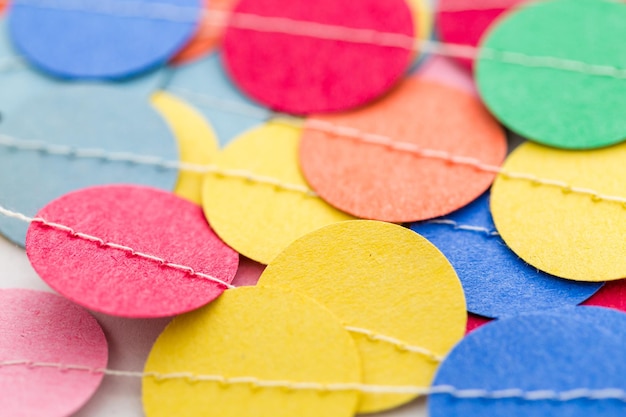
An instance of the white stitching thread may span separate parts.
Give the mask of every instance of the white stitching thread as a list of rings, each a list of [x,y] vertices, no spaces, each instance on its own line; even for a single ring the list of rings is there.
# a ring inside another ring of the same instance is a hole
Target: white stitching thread
[[[88,148],[77,148],[63,145],[49,144],[39,141],[21,140],[0,134],[0,146],[10,149],[25,151],[39,152],[50,155],[61,156],[79,159],[95,159],[110,162],[128,163],[140,166],[151,166],[164,169],[186,171],[201,174],[212,174],[224,177],[241,179],[252,182],[272,186],[279,189],[301,193],[309,197],[319,197],[315,192],[303,185],[287,183],[275,178],[256,174],[250,171],[241,169],[223,169],[216,165],[209,164],[205,165],[166,160],[159,157],[125,152],[110,152],[102,149]]]
[[[433,352],[425,348],[410,345],[398,339],[388,336],[376,333],[370,330],[352,326],[345,326],[345,329],[350,332],[365,335],[370,341],[381,341],[395,346],[399,351],[416,353],[426,357],[433,362],[443,362],[444,357]]]
[[[435,219],[422,222],[418,224],[432,224],[452,226],[453,230],[460,230],[467,231],[476,232],[490,236],[488,237],[501,236],[498,232],[494,230],[478,226],[469,225],[461,224],[455,221],[448,219]]]
[[[377,385],[356,383],[331,383],[299,382],[280,380],[264,380],[254,377],[227,377],[220,375],[207,375],[187,372],[164,373],[153,371],[149,372],[116,370],[104,368],[48,362],[40,362],[25,360],[6,360],[0,362],[0,367],[25,367],[31,369],[45,368],[56,369],[62,372],[85,372],[119,377],[138,378],[151,378],[158,382],[164,382],[170,380],[184,380],[190,383],[205,382],[214,382],[224,386],[235,385],[248,385],[252,388],[277,388],[298,391],[341,392],[352,391],[366,393],[379,394],[434,395],[447,395],[461,399],[489,399],[493,400],[510,399],[517,399],[527,401],[548,401],[567,402],[581,399],[598,401],[607,400],[616,400],[626,402],[626,391],[619,388],[589,389],[583,388],[560,391],[550,390],[534,390],[528,391],[517,388],[496,390],[474,389],[462,389],[447,385],[440,385],[428,387],[410,386]]]
[[[21,213],[10,210],[4,207],[0,206],[0,213],[1,215],[28,223],[36,223],[64,232],[73,237],[98,244],[100,246],[122,251],[132,256],[158,263],[160,266],[185,272],[191,276],[205,279],[216,283],[228,288],[236,288],[236,287],[213,276],[200,272],[196,271],[191,267],[171,262],[163,258],[138,251],[130,247],[112,242],[108,242],[99,237],[77,231],[71,227],[61,224],[49,221],[40,217],[29,217]]]
[[[359,29],[279,17],[273,17],[241,13],[234,13],[215,10],[208,12],[210,17],[208,22],[217,26],[228,26],[261,32],[280,33],[340,41],[369,44],[384,47],[392,47],[441,55],[449,57],[492,60],[504,63],[537,68],[548,68],[591,75],[622,79],[626,77],[626,68],[594,64],[581,61],[545,56],[538,56],[512,51],[502,51],[490,48],[481,48],[458,44],[448,44],[430,40],[416,40],[414,37],[398,33],[382,32],[366,29]],[[14,3],[44,8],[82,11],[118,15],[124,17],[142,17],[181,22],[196,21],[199,17],[196,9],[157,3],[153,3],[148,10],[143,4],[127,2],[110,3],[102,2],[85,2],[81,0],[14,0]]]

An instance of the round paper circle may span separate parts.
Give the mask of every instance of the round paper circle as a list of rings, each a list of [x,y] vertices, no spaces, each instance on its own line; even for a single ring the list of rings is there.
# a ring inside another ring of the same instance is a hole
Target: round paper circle
[[[217,155],[215,162],[220,168],[227,171],[224,175],[208,174],[205,180],[203,192],[203,206],[206,217],[217,234],[229,245],[240,253],[260,263],[267,264],[294,240],[312,231],[329,224],[354,218],[335,209],[316,196],[307,193],[308,188],[299,170],[297,159],[297,150],[301,129],[276,123],[269,123],[244,134]],[[277,182],[285,186],[272,185],[266,181]],[[246,178],[251,175],[260,180]],[[288,189],[284,187],[300,187],[298,189]]]
[[[19,1],[12,4],[9,16],[9,28],[12,39],[20,53],[29,61],[46,72],[65,78],[88,78],[107,79],[124,78],[150,69],[164,63],[183,46],[192,35],[200,18],[202,8],[199,0],[137,0],[133,1],[111,0],[100,2],[73,0],[60,2],[56,0],[37,0],[33,1]]]
[[[601,287],[603,283],[590,283],[569,281],[546,274],[527,264],[508,248],[495,229],[489,209],[489,194],[484,194],[478,200],[442,219],[412,224],[411,229],[423,236],[440,249],[452,264],[461,280],[466,298],[468,311],[483,316],[494,318],[523,313],[576,305],[587,299]]]
[[[462,287],[452,267],[441,253],[425,239],[401,226],[375,221],[348,221],[325,227],[298,239],[270,263],[261,276],[258,284],[272,286],[302,292],[326,306],[350,329],[362,358],[364,383],[376,385],[408,385],[429,386],[438,362],[427,355],[404,349],[403,345],[418,347],[435,355],[442,356],[464,335],[467,316]],[[379,394],[363,394],[358,412],[362,413],[379,411],[399,405],[413,399],[413,395]]]
[[[216,136],[208,122],[190,105],[176,97],[165,92],[156,92],[151,99],[152,105],[158,110],[168,122],[177,140],[180,153],[180,159],[183,164],[189,164],[199,168],[210,163],[217,153],[218,145]],[[197,204],[201,204],[201,193],[204,174],[201,170],[182,169],[179,174],[178,180],[174,190],[175,194]]]
[[[480,327],[492,321],[492,319],[484,317],[470,313],[468,313],[468,319],[466,329],[466,335]]]
[[[106,338],[97,321],[84,309],[57,295],[46,292],[21,289],[1,289],[0,295],[0,356],[2,365],[0,369],[0,407],[3,415],[38,417],[65,417],[71,415],[84,405],[97,389],[103,377],[102,373],[89,372],[88,369],[106,368],[108,351]],[[63,370],[63,365],[81,366],[87,369]],[[37,362],[55,364],[45,367],[36,366]],[[25,361],[36,363],[30,366]],[[7,364],[14,361],[22,363]]]
[[[319,383],[359,383],[361,375],[360,359],[350,336],[330,312],[315,302],[298,294],[270,288],[248,287],[227,291],[214,303],[204,308],[174,319],[157,340],[147,360],[145,372],[163,374],[190,372],[196,375],[221,375],[228,378],[253,377],[262,381],[281,381]],[[355,391],[320,392],[313,390],[290,390],[279,387],[255,387],[248,383],[231,384],[206,381],[190,383],[188,379],[168,379],[160,381],[147,377],[143,379],[143,397],[144,411],[148,417],[169,417],[175,415],[194,415],[228,417],[251,415],[279,417],[350,417],[354,415],[359,396]]]
[[[267,109],[256,105],[239,92],[225,74],[218,54],[214,54],[201,60],[182,66],[173,68],[171,78],[166,86],[166,90],[177,96],[182,98],[201,112],[214,128],[221,146],[226,145],[244,132],[263,123],[272,117],[271,111]]]
[[[571,151],[554,149],[531,143],[525,143],[516,149],[508,158],[503,167],[504,171],[511,173],[511,177],[499,176],[492,187],[491,208],[496,227],[507,245],[519,256],[530,264],[552,275],[579,281],[608,281],[626,277],[626,239],[626,222],[624,218],[624,203],[608,201],[602,195],[626,198],[626,171],[623,164],[626,159],[626,144],[592,151]],[[537,177],[536,181],[514,178],[518,173]],[[556,181],[557,185],[541,184],[542,180]],[[573,188],[559,187],[558,182],[568,185]]]
[[[589,390],[626,389],[626,382],[623,377],[626,370],[626,362],[614,359],[623,357],[623,347],[626,340],[626,314],[605,309],[578,307],[542,314],[523,315],[508,319],[495,321],[471,333],[455,347],[438,370],[434,386],[451,385],[459,389],[476,389],[488,391],[507,390],[563,392],[583,388]],[[460,398],[445,394],[429,396],[429,417],[500,416],[516,417],[537,416],[558,416],[585,417],[590,415],[621,416],[624,412],[623,401],[596,399],[545,400]]]
[[[491,30],[481,46],[494,50],[512,52],[511,62],[505,62],[500,59],[481,58],[477,64],[476,78],[482,98],[496,117],[517,133],[539,143],[560,148],[577,149],[597,148],[621,142],[626,138],[626,119],[623,111],[626,107],[626,83],[623,78],[626,67],[626,24],[626,5],[622,2],[587,0],[558,0],[534,3],[510,14]],[[612,66],[615,70],[607,71]]]
[[[483,193],[494,179],[494,174],[466,164],[452,163],[436,157],[423,157],[415,152],[424,149],[435,150],[440,153],[477,159],[485,164],[499,165],[506,155],[506,140],[504,132],[475,96],[443,85],[411,77],[383,99],[369,106],[349,113],[313,117],[307,121],[300,147],[301,169],[308,182],[321,197],[335,207],[358,217],[399,223],[427,219],[443,215],[462,207]]]
[[[90,309],[116,316],[136,318],[166,317],[192,310],[208,303],[220,295],[226,286],[199,274],[204,274],[229,283],[236,273],[239,256],[215,235],[206,222],[199,207],[170,193],[145,187],[119,185],[88,188],[68,194],[52,202],[39,212],[38,216],[48,221],[70,227],[76,232],[102,239],[105,243],[75,236],[70,232],[33,222],[29,229],[26,247],[29,260],[41,278],[56,290],[71,300]],[[112,245],[123,245],[126,249]]]
[[[465,0],[438,0],[436,14],[436,19],[439,37],[443,42],[462,45],[477,46],[482,36],[498,17],[508,10],[527,1],[528,0],[492,0],[477,2],[473,2]],[[473,60],[458,57],[457,62],[470,71],[473,65]]]
[[[335,0],[319,0],[313,3],[307,0],[241,0],[234,9],[223,43],[225,66],[237,85],[250,96],[275,110],[297,114],[345,110],[368,102],[389,90],[401,77],[411,61],[414,31],[412,14],[405,0],[360,0],[356,2],[343,2],[339,8]],[[380,37],[373,36],[369,31],[392,33],[406,38],[401,47],[378,44]]]
[[[147,98],[110,87],[82,86],[58,88],[39,96],[34,96],[5,121],[0,126],[0,192],[4,206],[32,216],[47,203],[70,191],[94,185],[117,183],[136,183],[170,190],[174,188],[178,174],[177,169],[169,169],[156,165],[128,162],[128,156],[151,156],[172,162],[178,161],[176,141],[167,125],[155,110],[149,107]],[[23,246],[27,228],[25,223],[1,216],[0,221],[0,232],[14,242]]]

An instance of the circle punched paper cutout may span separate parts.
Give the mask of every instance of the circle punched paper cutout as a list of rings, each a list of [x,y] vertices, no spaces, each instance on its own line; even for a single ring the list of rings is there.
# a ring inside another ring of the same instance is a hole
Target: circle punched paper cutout
[[[558,277],[580,281],[610,281],[626,277],[626,223],[624,219],[626,199],[626,171],[623,164],[626,159],[626,143],[607,148],[584,151],[570,151],[551,148],[532,143],[524,143],[509,155],[502,169],[511,175],[500,175],[493,185],[491,195],[491,209],[496,227],[504,241],[517,255],[536,268]]]
[[[357,217],[400,223],[427,219],[444,215],[462,207],[475,199],[489,187],[495,176],[494,171],[506,155],[506,140],[504,131],[475,96],[439,83],[412,77],[404,81],[389,95],[369,106],[344,114],[311,117],[306,123],[299,150],[302,171],[307,181],[316,192],[330,204]],[[450,162],[451,157],[462,157],[462,162]],[[489,167],[485,169],[478,169],[476,163]]]
[[[443,252],[455,269],[462,283],[466,298],[468,311],[482,316],[494,318],[576,305],[584,301],[600,289],[603,283],[576,282],[555,277],[540,271],[525,262],[506,246],[494,226],[489,209],[489,194],[488,192],[467,206],[443,218],[411,224],[411,229],[423,236]]]
[[[62,226],[49,226],[35,221],[29,229],[26,244],[27,255],[37,273],[53,288],[71,300],[90,309],[117,316],[136,318],[166,317],[195,309],[210,302],[221,294],[227,285],[216,280],[229,283],[235,275],[238,263],[238,254],[222,242],[213,232],[205,220],[200,207],[167,192],[145,187],[120,185],[88,188],[68,194],[52,202],[39,212],[37,217]]]
[[[623,377],[626,370],[626,362],[621,360],[626,339],[626,315],[620,312],[596,307],[575,307],[513,317],[492,322],[470,333],[451,351],[438,370],[433,386],[452,386],[461,391],[468,390],[474,394],[469,396],[442,394],[431,395],[428,400],[428,415],[432,417],[463,417],[470,416],[493,417],[561,416],[576,417],[598,416],[617,417],[624,415],[624,402],[612,396],[626,389],[626,382]],[[485,398],[475,397],[481,393],[508,392],[508,399],[504,395]],[[545,398],[551,395],[557,398]]]
[[[276,122],[269,123],[248,131],[231,143],[216,156],[215,163],[224,172],[207,174],[203,187],[203,206],[205,215],[215,232],[229,245],[240,253],[260,263],[267,264],[294,240],[321,227],[355,218],[334,208],[310,191],[298,168],[297,151],[301,129]]]
[[[175,318],[158,338],[151,351],[145,366],[145,373],[170,374],[189,372],[198,376],[208,375],[247,379],[251,377],[262,383],[284,381],[288,383],[347,384],[361,383],[361,369],[360,360],[353,341],[334,315],[315,301],[296,293],[265,287],[245,287],[227,291],[212,304],[196,311]],[[219,417],[263,416],[282,417],[353,417],[360,395],[355,391],[290,390],[288,386],[256,386],[250,383],[234,383],[200,380],[196,384],[188,378],[169,379],[162,381],[147,376],[143,381],[143,401],[146,417],[192,416]]]
[[[488,49],[481,55],[476,68],[477,83],[484,102],[499,120],[520,135],[542,144],[559,148],[576,149],[592,149],[619,143],[626,139],[626,119],[623,112],[626,107],[626,41],[626,3],[618,1],[574,0],[557,0],[533,2],[509,14],[495,25],[481,42],[481,46]]]
[[[96,391],[103,378],[103,374],[88,370],[106,368],[108,355],[107,341],[99,324],[87,311],[58,295],[46,292],[22,289],[1,289],[0,294],[0,368],[0,408],[2,415],[32,417],[67,417],[82,407]],[[77,366],[83,369],[64,369],[63,366]],[[44,363],[49,366],[36,366]]]
[[[339,8],[335,0],[242,0],[235,7],[225,34],[223,45],[223,55],[225,66],[237,85],[251,97],[275,110],[296,114],[305,114],[346,110],[366,103],[386,92],[396,83],[407,69],[412,59],[415,33],[412,13],[405,0],[360,0],[356,2],[342,2]]]
[[[465,331],[467,315],[463,291],[453,268],[444,256],[426,239],[401,226],[377,221],[346,221],[319,229],[295,241],[273,260],[261,275],[259,284],[301,292],[321,303],[333,312],[351,332],[362,358],[364,383],[375,385],[407,385],[428,386],[441,359],[462,337]],[[410,401],[416,395],[363,393],[358,413],[382,411]]]
[[[118,0],[95,1],[75,0],[23,0],[12,2],[9,17],[10,34],[17,48],[26,59],[46,72],[65,78],[115,79],[128,77],[146,71],[164,63],[182,47],[193,34],[200,18],[202,9],[200,0],[136,0],[132,1]]]

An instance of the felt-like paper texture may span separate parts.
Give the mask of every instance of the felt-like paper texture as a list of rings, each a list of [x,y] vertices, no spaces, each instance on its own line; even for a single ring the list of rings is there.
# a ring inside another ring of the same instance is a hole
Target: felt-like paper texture
[[[150,107],[147,99],[136,94],[108,86],[84,85],[67,86],[31,98],[0,126],[0,133],[22,141],[37,141],[44,145],[60,145],[75,149],[99,149],[111,153],[128,153],[141,156],[149,155],[172,161],[178,161],[176,140],[167,125],[155,110]],[[174,189],[178,172],[174,169],[165,169],[161,167],[99,158],[62,155],[0,146],[0,192],[2,205],[30,216],[35,215],[44,205],[67,192],[94,185],[118,183],[136,183],[170,190]],[[0,232],[15,243],[23,246],[27,228],[26,223],[1,216],[0,221]]]
[[[41,278],[57,291],[73,301],[90,309],[112,315],[133,318],[165,317],[193,310],[208,303],[220,295],[225,287],[206,278],[195,275],[187,271],[162,265],[159,261],[144,259],[125,251],[101,245],[34,222],[29,229],[26,247],[29,260]],[[49,204],[37,214],[44,219],[71,227],[77,232],[88,234],[112,243],[128,246],[138,252],[158,257],[167,262],[188,267],[226,282],[231,282],[237,269],[238,255],[215,235],[204,219],[201,208],[168,192],[146,187],[117,185],[86,188],[66,195]]]
[[[361,379],[361,366],[357,350],[352,339],[333,314],[312,300],[297,294],[271,288],[247,287],[226,291],[214,304],[176,318],[159,337],[150,353],[145,368],[145,372],[189,372],[200,375],[222,375],[226,377],[255,377],[261,380],[328,383],[359,383]],[[185,379],[158,382],[151,378],[143,378],[143,405],[147,417],[194,416],[218,417],[266,416],[279,417],[349,417],[354,415],[359,396],[356,391],[328,392],[324,393],[312,390],[292,391],[281,388],[255,388],[247,384],[224,386],[216,382],[203,382],[191,383]]]
[[[3,68],[0,80],[0,113],[3,123],[14,117],[21,117],[14,112],[25,102],[32,98],[40,95],[45,92],[57,89],[65,88],[70,84],[65,80],[55,78],[29,65],[19,56],[19,52],[14,49],[10,41],[5,17],[0,15],[0,61],[9,68]],[[165,80],[165,71],[161,69],[156,69],[149,73],[145,73],[140,76],[106,83],[106,85],[123,89],[128,93],[133,92],[145,99]]]
[[[108,354],[107,342],[104,333],[95,319],[84,309],[57,295],[46,292],[22,289],[1,289],[0,297],[0,361],[18,361],[23,360],[100,368],[106,367]],[[32,368],[21,366],[0,366],[0,415],[16,417],[65,417],[74,413],[94,394],[102,379],[102,374],[79,371],[62,371],[57,368]]]
[[[310,232],[326,225],[354,218],[328,205],[321,199],[296,190],[286,190],[273,185],[226,175],[207,174],[203,190],[203,206],[206,217],[217,234],[228,244],[240,253],[260,263],[267,264],[293,241]],[[272,178],[288,185],[307,186],[298,168],[297,151],[301,129],[272,122],[244,133],[216,156],[215,162],[221,169],[246,171],[258,176]]]
[[[305,114],[346,110],[367,103],[388,91],[400,78],[410,63],[413,54],[410,49],[332,39],[322,39],[318,37],[287,34],[289,27],[277,27],[277,32],[259,31],[230,26],[225,33],[223,45],[223,56],[226,69],[238,86],[249,96],[275,110],[297,114]],[[234,9],[235,13],[273,17],[344,27],[399,34],[412,37],[416,32],[411,12],[405,0],[361,0],[357,2],[343,2],[339,8],[334,0],[319,0],[315,2],[304,0],[241,0]],[[321,29],[322,34],[328,35],[328,30]],[[299,23],[293,22],[294,28],[298,28]]]
[[[623,279],[606,283],[600,290],[582,304],[590,306],[598,306],[612,308],[626,312],[626,280]]]
[[[526,262],[552,275],[579,281],[608,281],[626,277],[626,226],[623,203],[604,201],[594,201],[591,195],[572,192],[560,187],[535,184],[531,181],[500,176],[492,186],[491,209],[496,228],[508,246]],[[626,159],[626,144],[596,150],[580,151],[559,150],[532,143],[524,143],[508,157],[503,167],[507,172],[532,174],[540,178],[565,182],[572,186],[594,190],[598,193],[611,196],[626,196],[626,171],[623,164]]]
[[[335,207],[358,217],[399,223],[427,219],[444,215],[464,206],[482,194],[494,180],[494,174],[480,171],[473,167],[447,162],[440,159],[425,158],[407,151],[391,149],[384,144],[368,143],[362,139],[317,130],[314,126],[316,119],[336,126],[349,127],[369,135],[381,135],[397,143],[406,143],[423,148],[447,152],[453,155],[476,158],[484,163],[499,165],[506,155],[506,138],[503,130],[476,97],[445,85],[422,80],[416,75],[404,81],[386,97],[364,108],[341,114],[312,117],[311,128],[305,128],[300,147],[301,169],[308,182],[319,195]]]
[[[216,24],[216,19],[224,13],[230,12],[237,0],[203,0],[203,10],[201,19],[192,38],[187,43],[171,60],[172,65],[179,65],[194,61],[208,54],[220,46],[223,34],[224,27]]]
[[[469,205],[443,218],[444,221],[451,221],[460,227],[475,227],[484,229],[480,231],[459,229],[449,224],[423,223],[412,223],[411,229],[423,236],[443,252],[455,269],[462,283],[467,302],[467,311],[487,317],[495,318],[529,312],[577,305],[588,298],[601,287],[602,283],[577,282],[558,278],[542,272],[527,264],[508,248],[500,236],[488,235],[496,232],[489,208],[489,193],[485,194]]]
[[[565,391],[579,389],[626,389],[626,381],[623,376],[626,371],[623,349],[626,338],[626,314],[612,310],[588,307],[577,307],[538,314],[523,315],[493,322],[471,333],[455,347],[438,370],[434,385],[452,385],[461,389],[481,389],[489,391],[507,389]],[[502,416],[515,417],[534,416],[538,417],[559,416],[577,417],[594,416],[622,416],[626,410],[626,406],[622,401],[581,399],[566,401],[540,400],[456,398],[445,394],[431,396],[428,400],[430,417]]]
[[[623,112],[626,107],[626,84],[623,78],[604,74],[595,75],[579,71],[566,70],[536,65],[511,64],[483,58],[479,60],[476,70],[477,81],[482,98],[495,116],[515,132],[534,141],[559,148],[584,149],[603,147],[623,141],[626,137],[626,119]],[[488,48],[535,56],[577,61],[592,65],[625,69],[626,65],[626,4],[622,2],[585,0],[559,0],[534,3],[508,15],[491,29],[480,45]]]
[[[271,117],[271,112],[267,109],[256,105],[240,93],[225,74],[218,54],[214,54],[203,59],[184,65],[172,68],[171,77],[166,86],[166,90],[182,98],[193,106],[204,115],[214,128],[218,137],[220,145],[224,146],[247,130],[259,125]]]
[[[11,37],[18,50],[29,62],[48,73],[65,78],[76,79],[119,79],[135,75],[163,64],[181,48],[193,34],[201,15],[201,0],[161,0],[157,3],[151,0],[136,0],[132,2],[117,0],[108,0],[103,12],[102,4],[83,1],[30,0],[13,2],[8,18]]]
[[[394,338],[413,346],[418,346],[442,356],[464,335],[467,316],[462,288],[453,268],[442,254],[424,238],[401,226],[375,221],[348,221],[325,227],[298,239],[270,263],[261,276],[258,285],[267,285],[302,292],[328,307],[344,325],[366,329],[374,333]],[[388,342],[371,340],[367,335],[352,333],[362,358],[364,383],[378,385],[429,385],[438,364],[420,353],[402,351]],[[407,402],[415,396],[388,394],[364,394],[359,407],[359,413],[382,411]]]
[[[217,152],[218,144],[216,136],[212,128],[200,113],[184,101],[166,92],[160,91],[151,96],[151,104],[159,111],[169,124],[177,140],[181,162],[200,166],[209,164]],[[203,173],[190,170],[181,170],[174,190],[175,194],[197,204],[201,204],[201,198],[202,182],[204,177]]]
[[[482,3],[463,0],[438,0],[436,14],[437,31],[440,38],[443,42],[454,44],[473,46],[477,46],[480,40],[484,34],[497,19],[504,13],[513,8],[521,5],[528,0],[500,0],[493,2],[493,7],[485,7]],[[457,63],[462,67],[470,71],[473,66],[473,60],[464,58],[456,58]]]

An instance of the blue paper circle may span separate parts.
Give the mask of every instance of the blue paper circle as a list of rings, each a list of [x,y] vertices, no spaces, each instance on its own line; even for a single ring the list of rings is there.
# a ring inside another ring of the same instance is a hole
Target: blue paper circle
[[[140,184],[170,190],[174,188],[178,175],[177,170],[150,165],[92,157],[80,157],[64,155],[34,150],[16,148],[2,143],[12,138],[21,141],[35,141],[43,145],[63,145],[62,154],[68,149],[101,149],[114,154],[124,153],[155,156],[170,161],[178,161],[177,142],[167,125],[158,113],[149,106],[147,100],[135,94],[108,87],[80,85],[67,87],[33,98],[15,112],[15,116],[0,124],[0,199],[0,205],[32,217],[50,201],[68,192],[89,186],[116,183]],[[28,224],[0,215],[0,233],[23,247]]]
[[[224,146],[244,132],[261,124],[271,117],[272,111],[257,105],[248,99],[235,88],[223,70],[218,53],[200,60],[173,68],[171,78],[167,83],[166,90],[188,102],[201,112],[210,123],[216,132],[220,145]]]
[[[9,41],[6,19],[0,17],[0,64],[3,68],[0,72],[0,113],[1,121],[5,122],[13,116],[14,111],[26,101],[45,92],[60,88],[64,88],[70,84],[68,81],[52,77],[30,66],[20,58]],[[108,82],[107,85],[118,87],[141,96],[146,99],[163,84],[167,72],[160,68],[140,76],[113,82]]]
[[[540,314],[529,314],[492,322],[471,333],[456,346],[440,366],[434,381],[433,386],[451,385],[459,389],[476,389],[490,391],[519,389],[525,392],[543,390],[562,392],[584,388],[594,390],[614,389],[626,390],[626,362],[623,351],[626,344],[626,314],[613,310],[594,307],[578,307]],[[498,399],[472,398],[460,398],[447,394],[435,394],[428,399],[429,417],[465,417],[470,416],[493,417],[552,417],[556,416],[575,417],[587,417],[592,416],[615,417],[626,415],[626,402],[614,399],[595,400],[585,399],[573,399],[569,401],[545,400],[530,401],[518,398]]]
[[[45,71],[58,76],[68,78],[112,79],[129,77],[164,63],[181,48],[193,34],[201,16],[202,9],[200,0],[95,0],[13,0],[9,12],[9,26],[11,37],[20,53],[31,62]]]
[[[443,218],[412,224],[411,229],[428,239],[443,252],[455,269],[462,283],[466,298],[468,311],[487,317],[495,318],[527,312],[578,305],[592,295],[604,284],[579,282],[561,279],[539,271],[522,260],[509,249],[497,233],[489,209],[489,196],[487,192],[471,204]],[[480,230],[467,230],[467,226],[480,228]],[[454,223],[446,224],[441,221]]]

